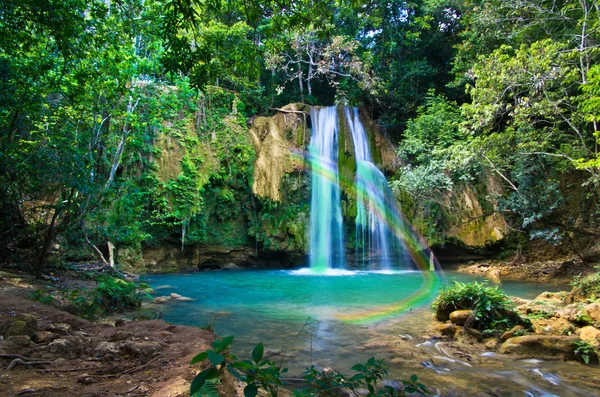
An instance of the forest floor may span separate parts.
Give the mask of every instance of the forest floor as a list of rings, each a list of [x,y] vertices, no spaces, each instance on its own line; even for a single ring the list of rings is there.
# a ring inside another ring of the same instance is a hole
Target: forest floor
[[[116,324],[108,322],[93,323],[63,311],[53,306],[37,302],[29,298],[29,294],[39,286],[40,280],[31,276],[0,272],[0,336],[0,396],[126,396],[130,397],[139,396],[173,397],[189,395],[190,381],[201,368],[189,366],[190,360],[197,354],[209,348],[216,335],[210,331],[192,327],[175,326],[161,320],[137,321],[119,320]],[[80,280],[61,279],[62,283],[81,284]]]

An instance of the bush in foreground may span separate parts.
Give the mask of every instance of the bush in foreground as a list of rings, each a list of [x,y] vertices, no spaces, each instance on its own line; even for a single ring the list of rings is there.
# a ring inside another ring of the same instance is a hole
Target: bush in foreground
[[[451,313],[456,310],[472,310],[476,319],[470,326],[481,331],[494,332],[498,332],[509,329],[518,324],[527,325],[527,321],[521,318],[512,308],[512,303],[509,297],[498,287],[493,287],[489,286],[485,283],[474,282],[468,283],[463,283],[455,281],[452,285],[442,289],[431,305],[437,319],[441,321],[447,321]]]
[[[264,347],[261,342],[252,350],[252,360],[239,360],[227,350],[235,337],[231,336],[215,341],[212,345],[213,349],[202,352],[192,359],[191,364],[195,364],[206,360],[210,360],[211,366],[198,374],[192,382],[190,389],[190,395],[194,397],[217,396],[216,386],[225,368],[238,379],[246,383],[244,390],[244,397],[254,397],[258,395],[260,389],[264,390],[267,396],[277,397],[279,388],[282,384],[281,376],[287,372],[286,368],[281,369],[278,365],[271,361],[263,359]],[[368,392],[367,397],[403,397],[411,395],[428,396],[429,392],[425,385],[419,383],[416,375],[412,375],[409,381],[402,381],[403,389],[396,389],[386,385],[380,386],[380,382],[387,373],[386,367],[383,361],[371,358],[364,364],[357,364],[351,368],[357,373],[350,377],[333,370],[321,371],[312,366],[306,370],[304,377],[307,386],[294,392],[295,397],[331,397],[340,396],[344,390],[354,390],[358,388],[366,388]]]

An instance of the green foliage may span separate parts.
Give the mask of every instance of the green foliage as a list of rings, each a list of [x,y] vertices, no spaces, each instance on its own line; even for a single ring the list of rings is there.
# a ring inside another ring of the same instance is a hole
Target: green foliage
[[[199,373],[192,382],[189,394],[194,395],[203,387],[207,381],[217,379],[222,371],[226,368],[233,375],[238,379],[245,382],[244,397],[253,397],[257,395],[259,387],[266,390],[270,395],[276,397],[278,394],[278,388],[281,384],[281,375],[287,372],[287,368],[282,370],[269,360],[263,360],[264,348],[261,342],[252,350],[252,360],[239,360],[232,354],[228,352],[229,345],[233,342],[234,337],[230,336],[222,339],[217,339],[212,345],[213,349],[201,353],[193,358],[190,364],[194,364],[208,359],[213,366]]]
[[[127,310],[134,310],[140,307],[143,299],[147,296],[142,290],[140,286],[116,277],[105,275],[98,278],[96,287],[91,290],[83,290],[75,289],[54,291],[49,287],[32,291],[29,296],[36,301],[43,303],[56,305],[69,312],[78,316],[91,320],[116,312],[123,312]]]
[[[306,388],[296,391],[294,396],[301,397],[321,396],[330,397],[338,396],[341,389],[348,389],[353,390],[365,387],[368,391],[367,397],[403,397],[409,395],[429,396],[430,393],[426,386],[418,382],[417,375],[412,375],[408,381],[402,381],[403,385],[403,389],[396,389],[386,385],[379,387],[378,384],[388,374],[384,360],[378,360],[372,357],[364,364],[356,364],[351,369],[357,373],[350,377],[332,370],[326,372],[317,370],[313,365],[305,371],[304,378],[308,385]]]
[[[252,360],[239,360],[227,350],[235,337],[231,336],[217,340],[212,344],[213,349],[202,352],[193,358],[189,364],[195,364],[208,360],[211,366],[198,374],[192,382],[189,393],[193,396],[205,396],[203,390],[212,390],[211,386],[216,382],[225,368],[238,379],[246,383],[244,390],[244,397],[253,397],[258,395],[259,389],[264,390],[269,396],[276,397],[281,384],[281,375],[287,372],[287,369],[280,369],[275,363],[268,360],[263,360],[264,348],[262,342],[255,346],[251,354]],[[378,383],[387,373],[384,361],[371,358],[364,364],[357,364],[351,368],[357,373],[350,378],[335,371],[320,372],[313,366],[307,369],[304,376],[308,386],[293,393],[296,397],[327,396],[337,396],[341,388],[353,389],[366,387],[369,392],[368,397],[403,397],[409,395],[429,396],[430,392],[425,385],[419,383],[416,375],[412,375],[409,381],[403,381],[404,389],[397,390],[389,386],[378,387]]]
[[[572,343],[576,348],[574,352],[576,357],[586,365],[590,364],[592,360],[598,361],[598,356],[595,350],[594,346],[583,340],[579,340]]]
[[[475,322],[472,327],[482,331],[497,332],[511,328],[515,325],[523,323],[526,324],[526,321],[520,318],[517,313],[511,310],[511,301],[499,287],[491,287],[484,283],[475,282],[465,283],[456,281],[451,285],[441,290],[439,294],[432,303],[431,307],[439,320],[446,320],[451,312],[457,310],[473,310],[475,317]]]
[[[600,298],[600,271],[591,274],[584,277],[579,276],[575,276],[574,280],[572,284],[575,287],[581,292],[584,297],[594,300]]]

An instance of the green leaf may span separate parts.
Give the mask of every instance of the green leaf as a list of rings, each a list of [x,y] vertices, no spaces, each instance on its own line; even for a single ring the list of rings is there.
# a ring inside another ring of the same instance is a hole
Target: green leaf
[[[245,381],[245,376],[239,373],[232,364],[227,364],[227,367],[230,373],[239,380],[241,381]]]
[[[242,370],[249,370],[253,368],[254,367],[250,361],[239,361],[231,364],[234,368]]]
[[[191,360],[190,364],[194,364],[203,361],[208,358],[208,350],[197,355]]]
[[[220,339],[214,341],[212,345],[215,351],[219,353],[225,351],[233,341],[234,340],[234,336],[230,336]]]
[[[190,395],[194,395],[205,383],[208,380],[217,378],[219,373],[216,368],[212,367],[201,372],[194,378],[190,387]]]
[[[222,355],[211,350],[210,350],[206,353],[208,353],[208,358],[214,366],[216,366],[222,364],[225,359]]]
[[[255,383],[249,383],[244,389],[244,397],[254,397],[256,396],[258,392],[258,388]]]
[[[355,371],[363,372],[367,371],[367,367],[365,365],[361,364],[355,364],[351,369]]]
[[[416,382],[418,379],[417,375],[414,374],[410,376],[410,380],[413,382]]]
[[[257,344],[253,350],[252,353],[252,358],[255,363],[259,363],[263,356],[264,352],[264,347],[262,343],[262,342],[258,344]]]

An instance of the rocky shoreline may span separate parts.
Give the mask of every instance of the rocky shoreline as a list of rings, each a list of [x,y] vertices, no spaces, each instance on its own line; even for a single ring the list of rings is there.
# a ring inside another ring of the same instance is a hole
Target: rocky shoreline
[[[498,282],[502,279],[507,279],[525,281],[547,282],[559,284],[569,284],[573,281],[574,277],[587,275],[593,272],[594,266],[600,265],[600,262],[592,263],[585,263],[579,259],[569,259],[565,260],[539,261],[530,262],[512,261],[504,261],[494,260],[478,262],[472,261],[455,267],[458,272],[482,276],[489,278],[494,282]]]
[[[189,362],[196,354],[207,349],[217,336],[213,332],[193,327],[175,326],[161,320],[130,321],[121,319],[114,322],[93,323],[48,305],[33,301],[27,297],[33,286],[34,279],[3,272],[0,284],[0,388],[8,396],[62,396],[67,395],[96,397],[105,396],[122,396],[179,397],[188,396],[191,381],[198,371],[202,369],[201,365],[190,366]],[[235,395],[233,380],[225,380],[220,386],[223,395]]]

